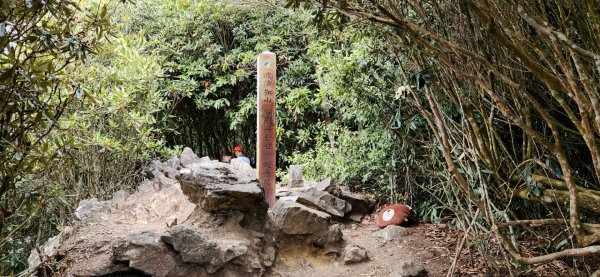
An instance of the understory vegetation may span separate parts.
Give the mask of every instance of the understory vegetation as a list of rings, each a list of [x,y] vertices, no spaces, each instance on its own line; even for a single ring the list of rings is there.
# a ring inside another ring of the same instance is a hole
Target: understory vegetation
[[[181,0],[139,1],[47,1],[3,1],[0,5],[0,227],[0,275],[25,274],[29,252],[68,224],[79,201],[91,197],[106,199],[119,190],[132,190],[142,178],[141,169],[153,159],[177,156],[183,147],[191,147],[196,154],[214,159],[230,154],[234,145],[242,145],[254,166],[256,142],[256,57],[266,49],[277,54],[277,151],[278,180],[285,186],[288,165],[302,164],[305,178],[318,181],[327,177],[354,190],[373,194],[379,206],[389,203],[411,204],[423,221],[442,222],[465,233],[457,248],[476,249],[487,262],[490,271],[518,276],[557,259],[563,261],[582,275],[591,275],[599,263],[600,243],[600,15],[598,0],[570,1],[453,1],[299,0],[262,2]]]

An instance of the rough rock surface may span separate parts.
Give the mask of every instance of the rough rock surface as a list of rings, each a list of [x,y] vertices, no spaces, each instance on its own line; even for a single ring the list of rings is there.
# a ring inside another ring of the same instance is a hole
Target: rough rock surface
[[[319,190],[313,187],[305,187],[299,188],[292,189],[292,194],[299,197],[296,202],[309,206],[313,207],[330,214],[338,217],[342,217],[348,212],[352,209],[352,206],[347,202],[325,191]]]
[[[364,196],[360,194],[350,192],[347,187],[341,188],[336,184],[331,181],[331,178],[327,178],[318,183],[311,181],[304,180],[302,187],[293,187],[277,188],[276,198],[288,201],[293,201],[301,204],[327,213],[333,216],[337,219],[343,217],[347,218],[356,222],[360,222],[362,217],[370,212],[372,208],[372,203]]]
[[[272,268],[281,257],[292,257],[302,251],[340,258],[343,249],[342,226],[333,221],[355,210],[350,203],[337,196],[343,196],[342,191],[328,179],[318,183],[304,182],[302,187],[279,192],[291,201],[278,201],[269,214],[263,191],[258,182],[255,169],[243,162],[220,163],[206,158],[199,158],[187,147],[179,158],[172,158],[164,162],[154,161],[143,171],[148,179],[139,184],[133,192],[117,191],[110,200],[102,201],[94,198],[81,201],[75,213],[76,221],[38,249],[44,255],[40,258],[37,251],[32,251],[29,261],[31,272],[44,276],[51,272],[63,276],[137,276],[141,274],[152,276],[258,276],[277,274]],[[366,250],[357,247],[350,247],[344,257],[349,263],[367,260]],[[361,196],[351,194],[362,206]]]
[[[394,225],[390,225],[374,233],[375,236],[378,237],[385,238],[383,239],[390,241],[388,240],[400,239],[410,234],[410,229],[399,226]]]
[[[283,233],[291,235],[296,235],[317,234],[325,232],[328,230],[331,216],[325,213],[299,204],[292,201],[277,201],[272,210],[274,217],[275,224]]]
[[[368,256],[366,251],[364,248],[357,245],[350,245],[345,247],[344,252],[344,263],[347,264],[354,263],[363,262],[368,260]]]
[[[111,200],[103,201],[92,199],[82,201],[76,211],[76,222],[41,248],[45,256],[40,259],[36,251],[32,251],[29,261],[31,270],[35,268],[43,261],[55,262],[57,271],[66,276],[94,276],[132,272],[155,276],[261,276],[272,265],[276,257],[275,238],[266,215],[267,206],[257,182],[255,170],[248,166],[222,163],[205,159],[198,159],[193,152],[185,150],[180,159],[171,159],[163,163],[155,161],[145,171],[149,179],[141,183],[133,194],[122,191],[116,192]]]
[[[369,213],[372,209],[372,202],[363,195],[351,192],[348,187],[340,187],[341,191],[340,198],[348,202],[352,207],[351,213],[359,213],[364,214]]]
[[[400,261],[397,265],[397,269],[388,276],[392,277],[396,277],[423,276],[427,276],[427,273],[423,265],[419,263],[410,260],[408,261]]]
[[[264,214],[267,210],[268,206],[264,199],[263,193],[256,177],[255,173],[253,174],[247,170],[239,170],[241,165],[232,165],[215,161],[204,161],[189,165],[180,171],[179,179],[183,191],[189,197],[191,201],[198,204],[200,209],[207,211],[215,211],[234,210],[255,212]]]
[[[185,147],[182,152],[181,154],[180,161],[182,165],[182,166],[186,167],[190,165],[196,163],[200,161],[200,158],[193,152],[191,148],[187,147]]]
[[[324,191],[329,193],[338,197],[342,195],[342,192],[338,185],[333,182],[332,183],[331,177],[328,177],[318,183],[311,183],[310,185],[321,191]]]

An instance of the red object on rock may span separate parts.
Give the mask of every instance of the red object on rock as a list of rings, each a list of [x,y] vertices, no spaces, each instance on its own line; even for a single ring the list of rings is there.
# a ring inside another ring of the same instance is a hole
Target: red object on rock
[[[412,208],[409,206],[401,204],[395,204],[389,205],[384,207],[378,214],[376,219],[376,223],[379,228],[384,228],[390,225],[401,225],[406,222],[408,222],[409,217],[411,213]]]

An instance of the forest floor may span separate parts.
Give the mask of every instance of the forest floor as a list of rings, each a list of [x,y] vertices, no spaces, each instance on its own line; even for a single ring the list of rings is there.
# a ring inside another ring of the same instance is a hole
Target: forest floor
[[[306,247],[298,247],[297,251],[289,250],[280,253],[270,275],[283,277],[302,276],[318,277],[323,276],[329,277],[340,276],[348,277],[352,276],[395,276],[401,261],[414,261],[423,265],[426,271],[426,275],[419,275],[428,277],[446,276],[453,263],[458,242],[463,238],[463,232],[450,228],[445,224],[418,224],[407,227],[411,233],[401,239],[388,241],[374,235],[379,230],[374,221],[364,221],[360,224],[351,223],[344,225],[343,234],[346,245],[357,245],[363,247],[368,253],[368,261],[352,264],[344,264],[343,258],[336,256],[328,257],[322,254],[328,250],[309,252]],[[495,257],[487,257],[494,260],[500,268],[496,270],[492,270],[478,251],[466,243],[462,249],[460,257],[454,266],[453,276],[509,276],[508,272],[504,266],[505,262],[498,249],[489,249]],[[563,260],[556,260],[552,262],[530,269],[523,268],[522,271],[512,272],[517,276],[590,276],[591,271],[583,272],[577,270]],[[599,259],[589,259],[588,263],[593,267],[600,265]]]
[[[289,251],[281,253],[272,273],[276,276],[326,276],[330,277],[337,276],[388,276],[397,270],[399,262],[412,260],[421,264],[425,267],[428,276],[446,276],[447,272],[451,265],[457,238],[456,233],[444,233],[445,225],[441,224],[419,224],[408,227],[411,233],[401,239],[388,241],[373,234],[379,229],[372,220],[361,224],[347,224],[343,231],[344,239],[347,245],[357,245],[362,247],[368,252],[369,261],[346,265],[340,257],[327,258],[326,256],[298,251]],[[479,269],[484,265],[477,262],[471,265],[460,265],[459,270],[459,275],[468,276],[482,276],[486,273]]]

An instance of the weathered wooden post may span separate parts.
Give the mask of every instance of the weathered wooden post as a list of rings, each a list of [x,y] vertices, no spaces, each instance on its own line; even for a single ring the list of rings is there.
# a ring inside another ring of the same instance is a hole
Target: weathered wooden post
[[[265,192],[265,198],[271,208],[275,203],[275,186],[276,178],[275,174],[276,166],[276,145],[275,141],[276,135],[276,116],[275,112],[276,100],[275,81],[276,83],[276,57],[275,53],[266,51],[259,54],[257,65],[257,104],[258,108],[257,121],[257,157],[258,179]]]

